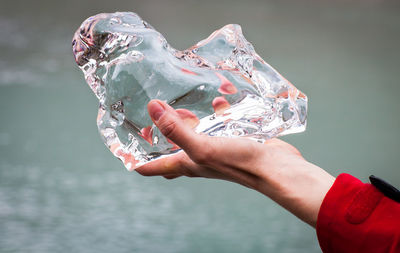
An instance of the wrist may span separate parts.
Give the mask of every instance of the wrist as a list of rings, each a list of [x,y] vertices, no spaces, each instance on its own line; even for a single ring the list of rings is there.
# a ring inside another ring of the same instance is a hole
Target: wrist
[[[274,166],[268,166],[263,169],[263,176],[262,183],[258,185],[257,190],[270,198],[305,222],[315,227],[320,207],[325,196],[334,182],[335,178],[319,167],[305,160],[300,156],[296,157],[294,156],[287,159],[281,159],[283,162]]]

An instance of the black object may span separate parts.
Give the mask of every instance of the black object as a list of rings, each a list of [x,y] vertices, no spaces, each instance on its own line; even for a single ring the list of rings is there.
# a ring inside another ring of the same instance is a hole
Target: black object
[[[400,191],[396,188],[390,184],[383,180],[373,175],[372,174],[369,178],[372,185],[374,186],[380,191],[387,197],[395,201],[400,203]]]

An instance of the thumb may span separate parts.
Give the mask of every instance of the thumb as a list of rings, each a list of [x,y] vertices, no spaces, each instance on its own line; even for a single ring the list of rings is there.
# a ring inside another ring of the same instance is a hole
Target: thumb
[[[150,116],[155,124],[159,129],[163,135],[171,140],[188,153],[192,150],[195,150],[196,146],[198,146],[199,140],[199,135],[194,132],[181,118],[177,112],[171,107],[165,103],[159,100],[151,100],[148,104],[148,111]]]

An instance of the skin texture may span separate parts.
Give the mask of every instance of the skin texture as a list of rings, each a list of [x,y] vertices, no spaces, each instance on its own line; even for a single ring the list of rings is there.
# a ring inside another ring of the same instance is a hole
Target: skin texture
[[[295,147],[281,140],[275,138],[268,140],[263,144],[244,138],[232,138],[212,137],[195,133],[192,129],[193,125],[188,124],[184,117],[164,102],[157,100],[151,100],[148,105],[148,111],[153,121],[165,136],[171,140],[184,150],[172,156],[154,161],[137,168],[137,172],[145,176],[162,176],[168,179],[173,179],[181,176],[210,178],[226,180],[237,183],[260,192],[273,200],[305,222],[314,227],[316,226],[318,212],[324,197],[334,182],[335,178],[319,167],[306,161]]]

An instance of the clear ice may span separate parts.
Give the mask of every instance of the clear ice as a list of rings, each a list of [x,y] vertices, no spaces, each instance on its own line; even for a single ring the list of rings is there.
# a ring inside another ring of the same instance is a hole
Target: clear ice
[[[76,62],[84,73],[86,81],[99,100],[99,109],[97,119],[98,128],[104,142],[114,155],[120,159],[128,170],[150,161],[180,151],[179,147],[162,135],[152,122],[147,111],[147,103],[152,99],[159,99],[165,101],[174,108],[178,109],[180,115],[198,132],[206,133],[211,136],[224,136],[228,137],[243,136],[262,142],[269,138],[304,131],[306,126],[307,108],[307,97],[261,58],[243,35],[239,25],[229,24],[214,32],[207,38],[186,50],[180,51],[171,47],[163,36],[136,14],[129,12],[104,13],[93,16],[84,21],[74,35],[72,46]]]

